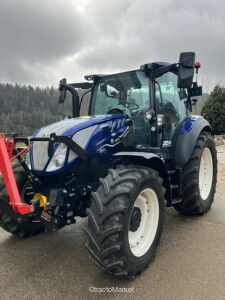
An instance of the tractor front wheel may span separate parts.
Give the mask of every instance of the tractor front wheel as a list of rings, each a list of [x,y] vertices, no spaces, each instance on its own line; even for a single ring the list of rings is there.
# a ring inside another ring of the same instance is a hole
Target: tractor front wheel
[[[40,221],[33,218],[32,217],[27,221],[18,222],[18,214],[15,213],[11,205],[9,205],[10,200],[3,180],[0,184],[0,227],[6,231],[18,236],[31,236],[40,232],[44,231],[43,225],[41,227]],[[20,193],[21,201],[30,205],[29,201],[33,199],[34,192],[27,178],[26,173],[23,168],[20,164],[16,164],[12,166],[19,193]]]
[[[154,257],[156,247],[159,241],[162,230],[164,217],[164,196],[165,190],[162,185],[163,181],[156,171],[142,166],[120,166],[115,169],[109,170],[109,174],[103,179],[100,179],[100,185],[96,192],[92,193],[93,199],[91,206],[87,211],[88,217],[88,225],[86,229],[89,241],[86,245],[92,260],[97,266],[106,271],[115,275],[121,275],[131,277],[141,273],[149,264]]]

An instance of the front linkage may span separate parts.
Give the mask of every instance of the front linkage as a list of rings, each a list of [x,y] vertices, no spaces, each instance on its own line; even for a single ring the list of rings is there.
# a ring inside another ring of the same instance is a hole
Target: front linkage
[[[2,133],[0,133],[0,168],[7,190],[10,200],[9,205],[11,205],[16,213],[18,213],[22,215],[26,215],[32,213],[34,213],[34,206],[32,205],[27,205],[21,201],[19,193],[13,172],[10,161],[10,159],[12,155],[14,147],[14,139],[10,138],[8,138],[4,139]]]
[[[10,200],[9,205],[11,205],[15,213],[14,217],[18,223],[25,222],[34,217],[36,219],[40,220],[42,226],[46,228],[47,231],[52,232],[57,230],[67,225],[73,224],[75,223],[74,214],[76,202],[76,197],[75,190],[59,190],[51,189],[48,193],[48,198],[39,192],[44,190],[40,181],[32,174],[25,161],[20,155],[32,146],[31,144],[21,151],[19,152],[17,148],[14,148],[16,140],[25,140],[28,145],[28,139],[23,137],[7,138],[6,139],[2,133],[0,135],[0,168]],[[25,170],[27,179],[28,179],[32,188],[35,193],[29,204],[22,201],[19,192],[11,163],[16,157]],[[80,155],[83,160],[87,160],[87,153],[74,142],[64,137],[57,136],[54,134],[47,138],[43,138],[49,142],[49,155],[53,155],[53,149],[56,142],[63,142],[74,151]],[[29,141],[39,141],[39,138],[33,138]],[[11,158],[14,153],[15,157]]]

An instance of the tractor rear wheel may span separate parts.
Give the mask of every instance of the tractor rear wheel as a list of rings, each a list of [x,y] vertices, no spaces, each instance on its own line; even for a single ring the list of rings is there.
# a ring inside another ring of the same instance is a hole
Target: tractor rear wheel
[[[160,238],[162,230],[164,217],[164,196],[165,190],[162,185],[163,181],[155,170],[140,166],[128,165],[130,166],[119,166],[115,169],[110,169],[108,174],[104,179],[100,179],[100,185],[96,192],[92,193],[93,198],[91,207],[87,209],[88,219],[88,225],[86,229],[88,240],[86,246],[89,251],[91,260],[99,267],[104,270],[115,275],[120,275],[134,278],[135,274],[140,274],[149,264],[154,257],[155,250]]]
[[[10,200],[3,180],[1,180],[0,187],[0,227],[6,231],[19,236],[31,236],[40,232],[44,231],[43,225],[42,227],[39,220],[37,221],[31,217],[29,221],[25,222],[23,221],[19,223],[18,220],[18,216],[13,210],[12,206],[9,204]],[[26,173],[23,168],[20,164],[16,164],[12,166],[12,167],[20,195],[22,202],[27,203],[33,198],[33,190],[28,180],[27,181]]]
[[[199,136],[193,151],[190,160],[186,164],[183,169],[183,174],[182,187],[183,191],[182,202],[178,204],[174,205],[175,209],[183,214],[194,215],[202,215],[206,213],[211,207],[214,197],[216,187],[217,175],[217,159],[215,143],[210,132],[202,132]]]

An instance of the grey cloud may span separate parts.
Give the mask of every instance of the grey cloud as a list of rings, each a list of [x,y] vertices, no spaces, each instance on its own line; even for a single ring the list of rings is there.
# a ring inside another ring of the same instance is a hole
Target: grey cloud
[[[107,1],[103,0],[87,0],[79,3],[86,6],[83,11],[76,10],[76,0],[55,1],[43,0],[37,2],[21,0],[0,1],[0,53],[4,60],[0,69],[0,80],[15,82],[22,80],[29,83],[48,85],[65,76],[74,80],[81,79],[85,73],[108,73],[137,68],[143,63],[153,61],[162,61],[177,62],[181,51],[195,51],[202,64],[202,69],[199,77],[210,78],[212,82],[224,81],[225,60],[224,56],[225,42],[224,36],[225,24],[225,5],[224,0],[205,1],[183,0],[179,1],[171,0],[122,0]]]
[[[224,71],[225,63],[224,52],[225,46],[224,31],[225,27],[224,10],[225,6],[223,1],[217,0],[212,2],[200,1],[178,1],[167,0],[161,1],[127,1],[133,4],[125,9],[119,9],[119,1],[115,1],[117,6],[112,11],[108,8],[104,9],[107,5],[106,1],[97,0],[97,6],[103,8],[105,24],[99,22],[99,42],[91,46],[85,55],[81,56],[79,60],[79,64],[84,67],[103,68],[104,72],[113,69],[121,69],[138,66],[142,63],[149,61],[161,60],[174,62],[178,61],[179,52],[194,50],[197,54],[197,59],[201,60],[203,67],[202,72],[203,76],[211,78],[215,81],[224,80]],[[116,35],[113,35],[114,30],[116,30]],[[119,14],[114,14],[116,10]]]
[[[46,67],[56,63],[58,60],[67,55],[71,55],[82,47],[84,42],[84,27],[82,23],[82,19],[77,12],[70,7],[63,4],[63,1],[39,1],[12,0],[8,1],[1,1],[0,8],[0,57],[4,58],[4,62],[1,66],[0,80],[22,80],[26,81],[31,75],[35,81],[35,74],[30,73],[30,66],[34,66],[35,71],[35,64],[42,64],[44,74]]]

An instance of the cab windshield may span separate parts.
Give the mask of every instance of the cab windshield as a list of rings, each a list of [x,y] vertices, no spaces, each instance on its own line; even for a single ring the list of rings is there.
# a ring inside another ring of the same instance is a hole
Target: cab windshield
[[[107,76],[105,76],[99,80],[95,87],[92,99],[91,110],[91,115],[102,115],[118,113],[125,113],[128,117],[132,117],[140,113],[143,108],[144,107],[148,108],[150,106],[149,87],[149,79],[144,72],[140,70],[128,72]]]

